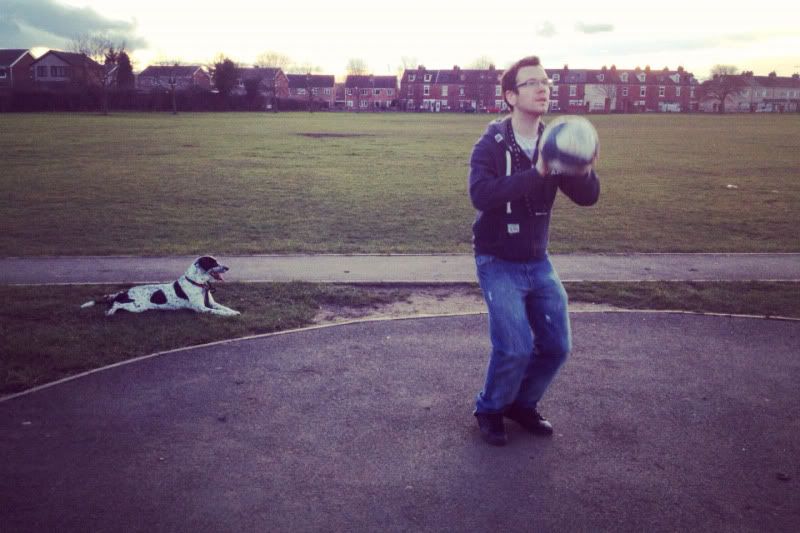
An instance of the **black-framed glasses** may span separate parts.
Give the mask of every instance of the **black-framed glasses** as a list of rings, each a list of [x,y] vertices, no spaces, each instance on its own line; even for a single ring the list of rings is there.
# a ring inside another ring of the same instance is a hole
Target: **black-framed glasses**
[[[550,88],[553,86],[553,81],[546,78],[542,79],[530,79],[515,86],[518,91],[521,88],[526,87],[539,88],[537,87]]]

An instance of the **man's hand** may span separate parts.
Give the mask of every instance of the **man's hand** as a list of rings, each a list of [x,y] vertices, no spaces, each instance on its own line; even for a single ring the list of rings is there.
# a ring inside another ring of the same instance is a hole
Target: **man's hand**
[[[547,175],[549,173],[549,169],[544,161],[543,157],[540,156],[537,161],[535,167],[535,168],[540,175],[543,176]]]

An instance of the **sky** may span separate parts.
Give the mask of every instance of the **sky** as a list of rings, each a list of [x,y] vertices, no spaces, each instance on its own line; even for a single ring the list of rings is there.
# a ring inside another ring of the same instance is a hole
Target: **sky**
[[[47,49],[66,49],[77,33],[103,32],[117,42],[125,41],[138,72],[152,62],[171,60],[187,64],[208,64],[221,53],[242,65],[252,64],[260,53],[272,51],[287,55],[294,63],[315,66],[323,73],[344,77],[349,59],[362,59],[374,75],[397,74],[404,66],[421,64],[430,69],[467,68],[479,58],[488,57],[500,70],[525,55],[538,55],[546,68],[597,68],[614,65],[619,69],[650,66],[654,69],[683,67],[701,80],[707,78],[713,65],[725,64],[766,76],[771,70],[784,77],[800,71],[800,1],[776,0],[762,4],[700,0],[674,0],[662,2],[573,0],[560,7],[557,2],[506,0],[496,3],[468,0],[453,1],[405,0],[398,2],[336,2],[316,0],[247,1],[241,0],[0,0],[0,48],[33,48],[35,54]]]

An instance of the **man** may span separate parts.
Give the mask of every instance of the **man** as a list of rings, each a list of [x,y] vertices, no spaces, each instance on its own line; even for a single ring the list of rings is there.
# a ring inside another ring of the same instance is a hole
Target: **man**
[[[598,201],[600,181],[590,164],[583,175],[552,175],[538,153],[538,140],[544,128],[541,118],[548,109],[551,83],[537,56],[522,58],[502,74],[501,85],[505,101],[511,110],[510,116],[492,123],[474,147],[470,161],[469,190],[472,203],[478,211],[473,227],[473,241],[478,279],[487,304],[492,348],[483,389],[477,396],[475,414],[483,439],[494,446],[507,444],[504,417],[514,421],[532,433],[550,435],[553,427],[539,412],[536,406],[572,348],[566,292],[548,257],[547,248],[551,211],[558,189],[580,206],[590,206]]]

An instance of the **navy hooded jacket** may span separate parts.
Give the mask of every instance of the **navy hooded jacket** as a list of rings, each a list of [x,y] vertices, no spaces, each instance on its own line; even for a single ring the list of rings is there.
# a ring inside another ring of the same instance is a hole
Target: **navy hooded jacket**
[[[491,123],[473,148],[470,162],[469,193],[473,205],[478,211],[473,227],[473,247],[476,255],[486,254],[510,261],[523,261],[538,260],[546,257],[549,235],[549,225],[552,208],[558,188],[579,206],[590,206],[598,201],[600,188],[598,178],[594,170],[584,176],[553,175],[541,176],[534,167],[538,156],[538,146],[531,161],[515,143],[510,116]],[[544,128],[544,124],[539,125],[539,138]]]

